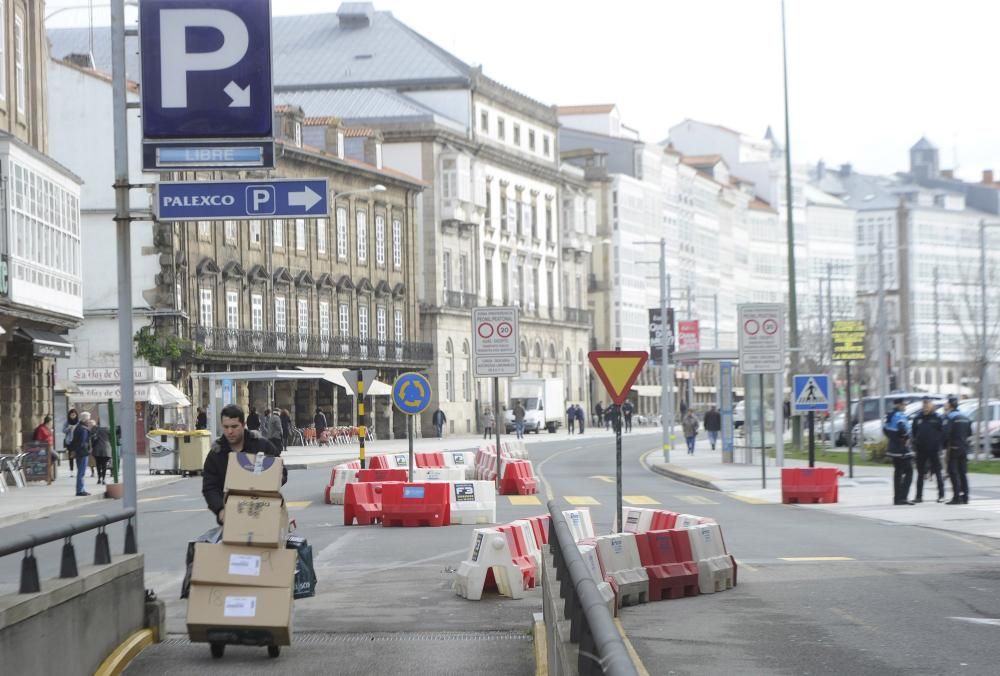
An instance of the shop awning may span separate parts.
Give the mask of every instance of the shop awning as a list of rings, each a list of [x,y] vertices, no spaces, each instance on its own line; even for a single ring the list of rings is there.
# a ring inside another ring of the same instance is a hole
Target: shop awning
[[[170,383],[152,383],[148,385],[148,397],[147,401],[151,404],[171,408],[182,408],[191,406],[190,402],[183,392]]]
[[[348,386],[347,379],[345,375],[346,369],[331,368],[296,367],[303,372],[320,374],[322,379],[332,383],[343,389],[347,390],[349,394],[353,392],[353,388]],[[383,382],[376,379],[372,383],[367,394],[369,396],[391,396],[392,390],[391,386]]]
[[[141,383],[135,385],[134,394],[135,402],[147,402],[154,405],[170,408],[181,408],[191,406],[190,401],[180,390],[170,383]],[[103,403],[110,399],[115,402],[121,401],[121,388],[119,384],[108,384],[106,385],[77,385],[75,391],[67,393],[70,400],[73,404],[93,403]]]
[[[69,358],[73,351],[73,345],[65,338],[54,333],[38,329],[19,327],[15,331],[15,338],[33,343],[32,344],[34,356],[40,357],[63,358]]]
[[[641,397],[652,397],[659,398],[662,394],[662,385],[634,385],[631,389],[637,393]]]

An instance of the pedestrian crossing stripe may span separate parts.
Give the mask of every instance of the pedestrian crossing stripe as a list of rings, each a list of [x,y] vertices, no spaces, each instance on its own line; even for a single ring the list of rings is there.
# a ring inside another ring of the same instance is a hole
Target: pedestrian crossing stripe
[[[302,509],[306,508],[311,505],[312,501],[287,501],[286,505],[288,509]]]
[[[591,506],[600,504],[597,500],[589,496],[564,496],[564,499],[570,504],[576,506]]]
[[[520,495],[516,496],[507,496],[512,506],[539,506],[542,504],[538,497],[533,495],[525,495],[523,496]]]
[[[650,505],[658,505],[662,503],[648,496],[640,495],[634,495],[632,496],[622,496],[623,501],[633,506]]]
[[[704,496],[698,495],[682,495],[678,497],[679,499],[690,504],[707,505],[713,505],[720,504]]]

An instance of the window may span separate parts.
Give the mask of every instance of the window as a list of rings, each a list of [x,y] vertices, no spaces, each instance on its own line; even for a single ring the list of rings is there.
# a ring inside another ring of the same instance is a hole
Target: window
[[[330,317],[330,306],[328,301],[319,301],[319,335],[324,338],[328,338],[331,332]]]
[[[489,115],[487,111],[481,111],[480,117],[481,123],[481,131],[485,133],[489,133]]]
[[[445,401],[454,401],[454,378],[455,360],[453,344],[450,338],[448,339],[445,347],[446,357],[445,388]]]
[[[263,331],[263,298],[261,294],[251,294],[251,329],[256,332]]]
[[[463,361],[462,388],[462,396],[464,401],[471,401],[471,364],[470,347],[468,341],[464,341],[462,349]]]
[[[237,225],[236,221],[230,220],[224,220],[224,236],[226,245],[237,246]]]
[[[450,290],[451,286],[451,252],[446,250],[442,255],[442,290],[446,292]]]
[[[214,325],[213,316],[213,294],[211,289],[202,288],[200,291],[200,303],[199,322],[202,327],[211,327]]]
[[[494,287],[493,276],[493,263],[492,258],[486,258],[484,268],[486,287],[486,305],[493,305],[493,291]]]
[[[467,291],[467,281],[469,269],[469,260],[468,255],[463,253],[464,254],[460,254],[459,263],[459,267],[458,290],[464,293]]]
[[[497,135],[499,140],[505,140],[505,120],[501,117],[497,117]]]
[[[533,239],[538,239],[538,215],[537,204],[533,203],[530,206],[529,215],[531,235]]]
[[[6,13],[5,2],[0,0],[0,64],[6,64],[6,20],[5,22]],[[0,68],[0,100],[6,100],[6,68]]]
[[[283,241],[283,236],[284,222],[280,219],[273,220],[273,248],[281,248],[284,246]]]
[[[523,306],[523,299],[521,295],[521,277],[520,266],[518,261],[515,257],[512,262],[511,295],[515,302]]]
[[[239,315],[239,305],[238,292],[234,291],[226,291],[226,328],[232,330],[236,330],[240,328]]]
[[[367,212],[363,211],[356,212],[357,250],[357,259],[358,263],[365,263],[367,259]]]
[[[316,220],[316,243],[317,253],[321,255],[326,255],[327,251],[327,219],[321,218]]]
[[[305,219],[295,219],[296,245],[296,250],[303,253],[306,249],[306,232]]]
[[[446,158],[442,160],[442,197],[445,199],[451,199],[458,198],[458,169],[456,160],[451,158]]]
[[[529,150],[534,151],[536,147],[535,136],[535,130],[528,130],[528,146]]]
[[[286,304],[286,298],[278,296],[274,300],[274,306],[275,310],[274,319],[274,329],[276,333],[287,333]]]
[[[398,309],[394,311],[394,335],[396,343],[402,343],[404,338],[403,315],[403,311]]]
[[[376,263],[378,267],[385,267],[385,217],[381,214],[377,214],[375,220],[375,229]]]
[[[350,333],[350,309],[348,303],[342,303],[339,305],[338,318],[339,328],[338,326],[339,335],[346,336]]]
[[[198,235],[199,239],[206,241],[211,241],[211,221],[198,221]]]
[[[295,147],[302,147],[302,126],[301,122],[295,121],[293,128],[293,139]]]
[[[393,239],[392,246],[393,265],[394,269],[401,269],[402,261],[401,222],[398,220],[393,220],[392,229],[392,235]]]
[[[297,301],[297,331],[300,336],[309,334],[309,303],[308,299],[299,298]]]
[[[514,206],[516,214],[515,216],[516,220],[516,231],[518,236],[522,236],[524,233],[524,211],[523,206],[520,201],[521,197],[519,193],[518,199]]]
[[[506,262],[501,262],[501,279],[502,303],[504,306],[508,306],[510,297],[509,290],[510,279],[509,268],[509,264]]]
[[[488,180],[485,185],[485,206],[484,225],[487,227],[492,227],[492,202],[491,185]]]
[[[381,343],[385,343],[387,340],[387,321],[386,308],[383,306],[377,306],[376,311],[376,338]]]
[[[554,242],[553,230],[552,229],[553,225],[551,201],[547,200],[546,202],[545,215],[545,222],[546,240],[550,242]]]
[[[508,202],[506,193],[503,187],[501,185],[500,204],[501,231],[505,233],[509,229],[507,208]]]
[[[520,146],[521,133],[521,129],[519,124],[515,123],[513,126],[513,145]]]
[[[547,158],[550,154],[550,139],[547,135],[543,137],[543,153]]]
[[[358,313],[359,322],[358,329],[358,336],[361,341],[367,341],[369,337],[369,306],[363,302],[359,304]]]
[[[250,220],[249,224],[250,244],[255,247],[259,248],[261,243],[261,231],[262,229],[260,220]]]
[[[546,279],[547,285],[547,304],[551,315],[554,316],[555,302],[555,279],[553,270],[548,270]]]
[[[533,266],[531,272],[532,294],[532,298],[531,300],[535,308],[539,307],[540,301],[539,270],[537,266]]]
[[[346,260],[348,248],[347,221],[347,210],[344,208],[338,208],[336,212],[336,218],[337,254],[338,260]]]
[[[23,28],[23,22],[21,17],[15,17],[15,55],[16,93],[16,104],[18,112],[24,114],[26,110],[26,99],[27,95],[25,77],[24,33]]]

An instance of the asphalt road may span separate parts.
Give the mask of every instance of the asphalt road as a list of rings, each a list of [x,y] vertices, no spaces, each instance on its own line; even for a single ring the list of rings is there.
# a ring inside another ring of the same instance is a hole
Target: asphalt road
[[[672,510],[714,517],[722,525],[728,546],[740,562],[739,586],[726,592],[623,609],[621,621],[650,674],[997,674],[995,641],[1000,637],[1000,617],[1000,542],[789,506],[754,504],[666,479],[647,470],[641,459],[659,438],[638,435],[624,440],[624,494],[635,503],[652,502]],[[330,468],[292,471],[285,494],[299,529],[314,545],[320,583],[317,597],[296,602],[294,645],[272,662],[261,648],[230,648],[222,661],[212,662],[205,645],[190,645],[184,636],[184,602],[178,600],[186,540],[214,525],[200,498],[200,480],[189,479],[141,494],[140,546],[146,557],[146,584],[168,603],[168,641],[144,652],[128,674],[232,673],[363,674],[427,673],[432,674],[533,674],[533,646],[528,633],[532,614],[541,610],[538,590],[518,602],[493,596],[469,603],[450,591],[451,572],[465,556],[472,526],[410,529],[342,526],[342,509],[321,502]],[[507,497],[498,498],[499,521],[543,513],[547,497],[591,509],[598,532],[610,531],[615,506],[614,449],[610,441],[582,436],[529,447],[543,482],[536,504],[515,504]],[[0,559],[0,593],[17,584],[18,559]],[[39,549],[43,576],[57,573],[58,544]],[[53,515],[48,521],[68,519],[114,507],[86,505],[76,514]],[[91,556],[91,538],[77,540],[81,560]],[[121,551],[121,529],[112,531],[112,550]],[[0,536],[33,526],[22,524],[0,531]]]

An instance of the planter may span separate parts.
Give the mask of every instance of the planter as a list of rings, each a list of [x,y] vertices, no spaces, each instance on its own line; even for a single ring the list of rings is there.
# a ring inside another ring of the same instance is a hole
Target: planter
[[[105,497],[113,499],[122,499],[124,487],[122,483],[105,484]]]

